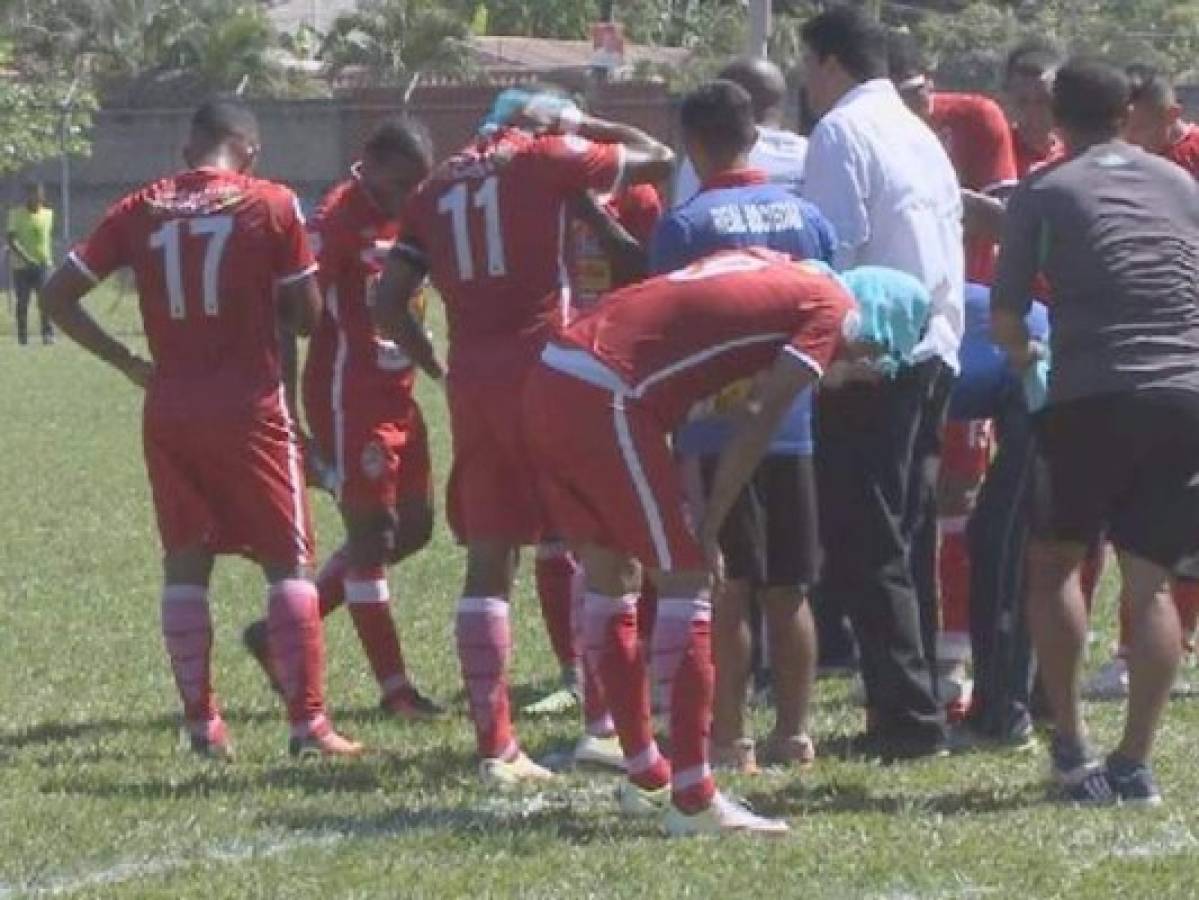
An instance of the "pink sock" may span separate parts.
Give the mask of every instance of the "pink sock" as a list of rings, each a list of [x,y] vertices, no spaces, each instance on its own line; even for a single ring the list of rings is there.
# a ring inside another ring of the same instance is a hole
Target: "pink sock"
[[[943,517],[939,518],[940,544],[939,575],[941,598],[941,629],[938,638],[938,659],[956,661],[967,659],[970,651],[970,562],[966,531],[967,517]]]
[[[219,721],[219,714],[211,683],[211,654],[213,634],[206,588],[198,585],[177,584],[164,586],[161,601],[161,621],[164,640],[179,693],[183,702],[184,714],[189,730],[197,734],[207,734],[211,723]]]
[[[588,650],[588,641],[586,624],[587,595],[584,574],[580,568],[573,587],[571,620],[575,644],[578,654],[582,685],[584,728],[589,735],[604,737],[611,735],[615,729],[597,664]]]
[[[659,695],[666,702],[670,725],[672,774],[672,801],[684,813],[694,813],[708,807],[716,790],[707,756],[712,710],[714,675],[711,652],[711,605],[707,593],[693,598],[660,598],[652,643],[652,668]]]
[[[407,677],[395,622],[389,605],[390,593],[384,568],[381,566],[373,569],[348,569],[344,585],[348,608],[360,641],[382,693],[385,698],[409,683]]]
[[[592,667],[601,674],[609,701],[612,715],[625,757],[627,774],[634,783],[646,789],[659,789],[670,781],[670,765],[660,753],[654,738],[644,660],[637,634],[637,595],[615,598],[589,592],[586,597],[584,627],[586,655]]]
[[[512,730],[507,681],[507,670],[511,647],[509,605],[505,599],[498,597],[464,597],[459,601],[456,619],[456,635],[460,665],[467,692],[471,715],[476,730],[478,754],[482,758],[512,759],[519,750]]]
[[[535,580],[542,613],[552,648],[561,668],[566,669],[576,666],[577,658],[571,625],[572,593],[575,580],[580,570],[576,562],[564,545],[554,542],[538,545],[535,562]]]
[[[328,559],[317,574],[316,585],[320,600],[320,618],[326,617],[340,607],[345,601],[346,597],[344,583],[349,565],[348,549],[343,545]]]
[[[313,582],[300,579],[285,579],[271,586],[268,595],[267,623],[274,668],[282,687],[294,738],[302,737],[326,727],[323,691],[324,667],[324,646],[317,591]]]

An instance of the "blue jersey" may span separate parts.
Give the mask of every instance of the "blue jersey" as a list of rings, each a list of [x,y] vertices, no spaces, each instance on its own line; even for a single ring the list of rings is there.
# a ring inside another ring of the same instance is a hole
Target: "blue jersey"
[[[1001,401],[1009,391],[1021,390],[1020,378],[1009,368],[1006,354],[991,338],[990,289],[982,284],[967,284],[965,295],[965,329],[959,353],[961,372],[950,399],[949,419],[962,421],[993,418]],[[1035,301],[1026,318],[1031,338],[1046,343],[1049,333],[1048,311],[1043,304]]]
[[[726,172],[693,198],[670,212],[660,221],[651,244],[650,265],[653,275],[676,270],[720,250],[763,246],[798,259],[815,259],[830,263],[836,246],[834,228],[818,210],[782,185],[768,182],[764,172],[752,169]],[[774,454],[807,455],[812,454],[811,411],[811,389],[800,394],[768,450]],[[728,419],[719,415],[690,420],[676,435],[676,448],[687,455],[719,454],[732,434]]]

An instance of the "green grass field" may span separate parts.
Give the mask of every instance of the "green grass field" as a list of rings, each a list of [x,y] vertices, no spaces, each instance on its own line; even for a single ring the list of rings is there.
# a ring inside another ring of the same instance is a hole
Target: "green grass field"
[[[1044,803],[1043,755],[978,755],[886,768],[837,756],[836,746],[861,726],[843,681],[820,684],[814,731],[825,753],[811,774],[735,780],[725,787],[794,825],[787,839],[667,842],[650,823],[619,820],[610,801],[613,779],[577,773],[536,797],[496,799],[475,788],[472,746],[452,643],[452,611],[460,581],[461,555],[440,526],[434,546],[393,576],[407,655],[418,681],[454,707],[448,722],[430,726],[398,725],[375,714],[376,692],[344,612],[328,621],[329,693],[340,726],[379,751],[349,764],[295,764],[286,757],[282,714],[255,666],[240,650],[238,631],[262,610],[264,593],[255,568],[234,559],[220,565],[212,596],[218,629],[215,674],[240,755],[233,767],[204,764],[178,748],[175,693],[159,638],[157,546],[140,452],[138,395],[121,379],[71,346],[17,348],[6,318],[0,338],[0,806],[0,897],[48,895],[140,897],[826,897],[1199,897],[1199,700],[1175,702],[1162,735],[1158,768],[1167,803],[1157,812],[1082,811]],[[555,670],[527,575],[517,591],[515,684],[518,705],[551,684]],[[566,746],[576,735],[574,721],[519,722],[524,743],[536,756]],[[447,471],[444,408],[425,391],[440,477]],[[316,504],[322,554],[341,540],[334,508],[323,496]],[[109,291],[91,305],[106,318],[130,327],[132,306]],[[1111,743],[1119,710],[1111,705],[1090,710],[1099,739]],[[1101,652],[1110,633],[1111,599],[1103,601]]]

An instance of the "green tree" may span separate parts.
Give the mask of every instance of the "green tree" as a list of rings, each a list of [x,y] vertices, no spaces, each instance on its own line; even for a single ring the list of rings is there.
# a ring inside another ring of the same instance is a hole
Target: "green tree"
[[[334,21],[317,55],[335,72],[354,65],[366,69],[377,83],[394,85],[408,82],[419,72],[465,74],[473,70],[467,42],[470,32],[467,18],[437,3],[417,0],[364,0],[356,12],[341,16]]]

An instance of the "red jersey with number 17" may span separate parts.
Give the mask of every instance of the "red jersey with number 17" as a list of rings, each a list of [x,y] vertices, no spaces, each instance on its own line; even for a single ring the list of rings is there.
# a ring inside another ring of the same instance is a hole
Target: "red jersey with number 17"
[[[853,299],[835,278],[769,250],[756,248],[719,252],[688,267],[614,292],[567,329],[546,351],[546,363],[588,379],[586,356],[559,353],[567,348],[584,350],[620,382],[619,390],[646,406],[667,431],[677,426],[692,407],[730,384],[770,367],[780,352],[790,352],[820,376],[841,347],[844,319],[854,306]],[[550,359],[556,354],[564,361],[560,366]]]
[[[574,135],[537,135],[508,127],[470,145],[440,164],[408,201],[396,253],[427,270],[446,307],[449,335],[449,370],[456,377],[491,377],[500,368],[532,363],[547,337],[559,326],[569,279],[564,255],[567,232],[566,202],[583,189],[609,193],[619,188],[625,155],[620,145],[598,144]]]
[[[296,196],[282,185],[225,170],[203,167],[152,183],[118,201],[108,212],[89,238],[71,252],[70,258],[83,273],[97,282],[123,266],[133,269],[147,339],[155,367],[154,390],[192,387],[196,396],[233,405],[277,389],[280,381],[276,292],[278,285],[302,279],[317,270]]]

